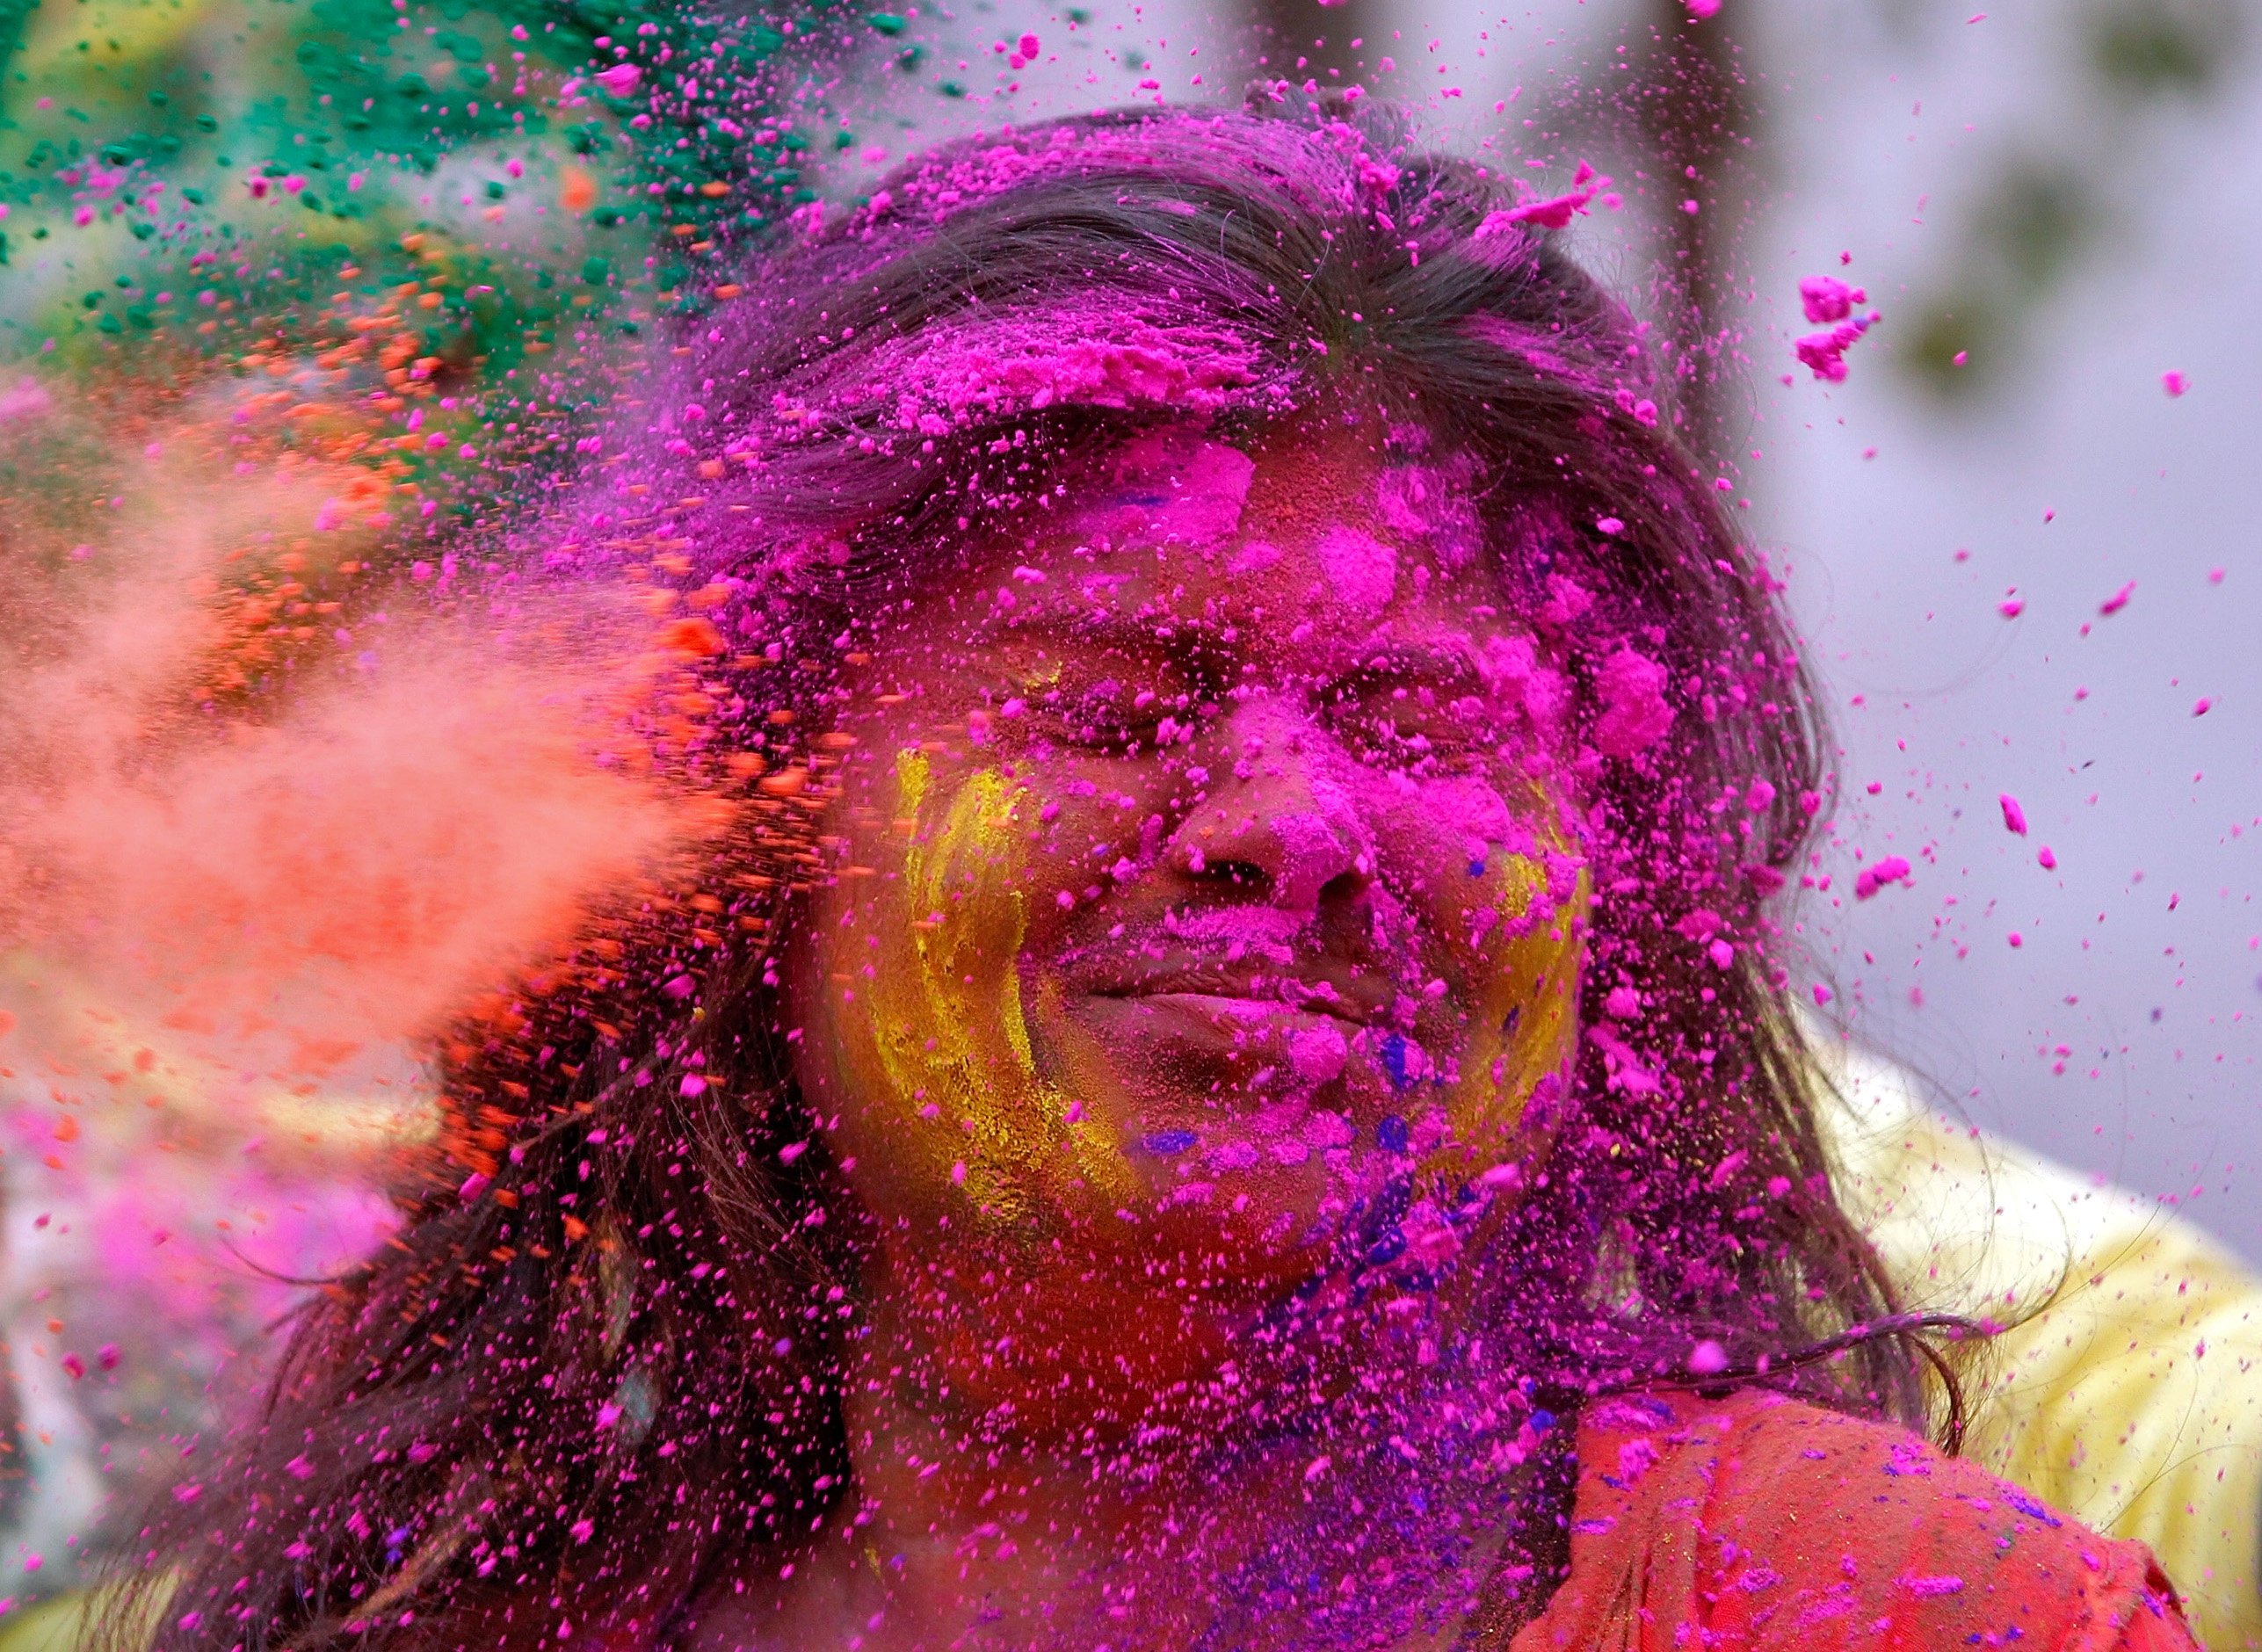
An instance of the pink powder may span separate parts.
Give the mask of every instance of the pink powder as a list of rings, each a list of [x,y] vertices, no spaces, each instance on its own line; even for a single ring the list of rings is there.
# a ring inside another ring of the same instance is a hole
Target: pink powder
[[[1571,626],[1593,607],[1593,595],[1570,576],[1551,573],[1547,581],[1548,598],[1536,611],[1534,617],[1542,627],[1561,629]]]
[[[1622,648],[1606,660],[1597,676],[1597,690],[1604,707],[1594,728],[1595,747],[1608,757],[1628,758],[1658,742],[1671,728],[1674,714],[1663,695],[1667,676],[1664,668],[1633,649]]]
[[[1850,286],[1833,277],[1823,275],[1802,279],[1799,288],[1805,319],[1813,323],[1832,323],[1845,321],[1852,313],[1853,306],[1866,301],[1867,294],[1862,288]]]
[[[1266,824],[1283,852],[1274,893],[1275,907],[1306,919],[1316,909],[1321,888],[1348,863],[1347,845],[1364,851],[1364,830],[1338,792],[1316,786],[1317,809],[1273,815]]]
[[[1164,914],[1164,932],[1181,939],[1239,945],[1254,949],[1284,947],[1294,942],[1305,926],[1306,916],[1270,903],[1180,912],[1172,910]]]
[[[1635,1052],[1607,1023],[1599,1023],[1586,1030],[1586,1039],[1605,1053],[1606,1089],[1613,1092],[1622,1091],[1635,1095],[1655,1095],[1663,1089],[1657,1076],[1645,1066]]]
[[[1527,223],[1547,230],[1566,228],[1574,216],[1587,214],[1591,203],[1611,185],[1611,178],[1598,174],[1588,163],[1580,162],[1570,192],[1555,197],[1525,201],[1515,207],[1497,210],[1488,214],[1474,233],[1474,239],[1483,242],[1507,233],[1516,226]],[[1615,197],[1604,204],[1614,204]]]
[[[2128,605],[2136,586],[2136,582],[2133,578],[2099,604],[2099,612],[2100,616],[2110,616],[2119,612]]]
[[[1417,537],[1428,532],[1425,484],[1417,474],[1418,467],[1385,470],[1377,481],[1376,510],[1383,524],[1400,534]]]
[[[1655,428],[1658,421],[1658,410],[1655,401],[1646,397],[1637,397],[1632,390],[1621,386],[1613,394],[1613,399],[1619,407],[1645,427]]]
[[[1526,635],[1497,635],[1486,639],[1478,663],[1479,674],[1491,695],[1524,711],[1536,730],[1544,735],[1555,729],[1570,697],[1569,686],[1561,673],[1541,663],[1535,641]]]
[[[1867,316],[1856,316],[1843,322],[1828,332],[1810,334],[1794,341],[1794,354],[1802,364],[1808,366],[1816,379],[1836,383],[1844,381],[1848,374],[1843,353],[1880,318],[1874,311]]]
[[[1291,1071],[1305,1084],[1315,1085],[1330,1081],[1342,1073],[1349,1056],[1349,1043],[1342,1032],[1334,1026],[1295,1030],[1288,1038],[1288,1062]]]
[[[1655,1441],[1647,1438],[1638,1438],[1622,1442],[1618,1453],[1618,1473],[1620,1482],[1628,1485],[1635,1483],[1658,1461],[1661,1454]],[[1724,1357],[1720,1366],[1710,1367],[1716,1370],[1725,1366]],[[1693,1356],[1691,1369],[1699,1369]]]
[[[2014,795],[2006,793],[2000,795],[1998,800],[2006,830],[2016,835],[2025,836],[2028,830],[2028,822],[2019,801]]]
[[[1194,412],[1216,410],[1234,401],[1233,390],[1252,384],[1258,351],[1229,330],[1213,327],[1155,323],[1136,315],[1043,314],[989,319],[972,335],[926,337],[911,347],[885,346],[873,353],[869,374],[875,394],[893,395],[898,427],[932,436],[945,434],[971,409],[986,413],[1072,405],[1175,408]]]
[[[14,386],[0,390],[0,424],[20,418],[27,419],[47,411],[53,403],[47,389],[37,380],[28,376],[19,380]]]
[[[1383,524],[1403,537],[1427,540],[1447,571],[1458,569],[1474,559],[1482,543],[1482,528],[1466,489],[1441,469],[1423,465],[1388,467],[1377,481],[1376,510]]]
[[[1254,467],[1253,461],[1237,449],[1202,440],[1198,432],[1181,429],[1151,433],[1127,445],[1113,460],[1106,476],[1114,496],[1107,503],[1079,514],[1081,528],[1118,542],[1176,541],[1191,545],[1209,544],[1232,534],[1239,524]],[[1268,565],[1260,555],[1254,566]]]
[[[1377,612],[1389,599],[1396,589],[1397,555],[1391,547],[1361,530],[1338,525],[1323,530],[1316,547],[1319,562],[1337,598],[1345,606],[1364,612]]]
[[[1960,1576],[1950,1575],[1904,1577],[1896,1581],[1911,1595],[1920,1598],[1938,1598],[1961,1593],[1965,1587],[1965,1581]]]
[[[1903,858],[1896,856],[1883,858],[1857,874],[1855,891],[1857,900],[1869,900],[1884,887],[1909,880],[1912,869],[1910,862]]]
[[[1461,835],[1468,859],[1483,860],[1490,844],[1504,844],[1513,852],[1529,852],[1533,846],[1528,828],[1519,822],[1492,782],[1480,776],[1433,779],[1425,794],[1424,808],[1433,820]]]

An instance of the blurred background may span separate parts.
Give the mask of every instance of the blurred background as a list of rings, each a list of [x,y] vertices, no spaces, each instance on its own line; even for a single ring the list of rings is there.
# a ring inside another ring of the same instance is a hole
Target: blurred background
[[[358,772],[243,771],[279,823],[264,837],[223,801],[199,816],[172,798],[126,822],[82,802],[148,782],[225,725],[230,751],[287,722],[283,688],[387,670],[395,614],[356,598],[380,575],[444,593],[454,565],[436,547],[605,458],[657,322],[729,303],[731,255],[870,189],[905,154],[944,136],[1138,99],[1237,102],[1252,79],[1283,98],[1352,84],[1403,106],[1429,135],[1553,193],[1587,162],[1615,184],[1566,234],[1660,337],[1671,411],[1786,582],[1835,715],[1840,795],[1800,905],[1801,989],[1971,1121],[2175,1208],[2262,1263],[2262,1108],[2255,1105],[2262,943],[2253,854],[2262,826],[2262,4],[2251,0],[1570,0],[1520,7],[1347,4],[820,6],[756,15],[614,0],[0,0],[0,802],[11,822],[1,860],[0,1089],[9,1097],[0,1283],[0,1594],[18,1609],[70,1589],[256,1380],[265,1333],[298,1289],[382,1237],[386,1157],[424,1129],[399,1003],[319,1029],[292,1009],[369,956],[430,983],[471,982],[500,955],[431,941],[489,923],[495,889],[352,923],[290,891],[417,873],[453,793],[411,776],[330,848],[313,822],[356,808]],[[1863,290],[1838,381],[1801,362],[1802,279],[1827,274]],[[308,956],[194,1004],[212,959],[178,940],[277,934]],[[584,861],[518,867],[507,916],[527,932]],[[151,894],[217,878],[228,893],[149,923]],[[1891,856],[1910,873],[1858,899],[1855,872]]]

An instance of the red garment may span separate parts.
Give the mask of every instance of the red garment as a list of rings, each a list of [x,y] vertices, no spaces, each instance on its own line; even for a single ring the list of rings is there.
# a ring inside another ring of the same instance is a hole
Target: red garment
[[[1766,1392],[1741,1391],[1716,1401],[1676,1394],[1604,1402],[1581,1419],[1570,1575],[1545,1611],[1512,1639],[1511,1652],[1820,1652],[1826,1648],[1917,1648],[2018,1646],[2024,1652],[2181,1652],[2196,1648],[2170,1583],[2142,1544],[2101,1538],[1970,1465],[1945,1458],[1904,1430],[1831,1414]]]

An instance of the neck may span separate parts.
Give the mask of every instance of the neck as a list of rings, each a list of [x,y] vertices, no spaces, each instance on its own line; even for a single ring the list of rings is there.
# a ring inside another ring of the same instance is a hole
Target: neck
[[[1251,1396],[1285,1388],[1274,1372],[1251,1381],[1221,1357],[1195,1371],[1176,1359],[1168,1383],[1140,1387],[1133,1339],[1094,1327],[1086,1347],[1040,1339],[1007,1270],[982,1265],[955,1279],[885,1257],[875,1261],[866,1331],[845,1384],[844,1413],[855,1478],[829,1526],[779,1582],[775,1554],[757,1561],[729,1622],[709,1625],[717,1646],[836,1644],[845,1629],[869,1652],[953,1644],[1068,1648],[1309,1645],[1312,1612],[1362,1615],[1359,1640],[1403,1618],[1388,1645],[1446,1646],[1511,1540],[1526,1452],[1512,1447],[1524,1411],[1511,1395],[1487,1406],[1482,1380],[1425,1381],[1412,1359],[1356,1376],[1289,1421],[1264,1414]],[[1311,1590],[1311,1577],[1365,1576],[1380,1565],[1396,1587],[1345,1605]],[[1113,1381],[1099,1381],[1093,1350],[1113,1351]],[[1464,1546],[1446,1568],[1434,1559],[1446,1536]]]
[[[1011,1257],[994,1253],[972,1264],[941,1269],[883,1256],[869,1285],[867,1328],[844,1401],[859,1486],[898,1524],[923,1531],[1042,1521],[1047,1531],[1083,1532],[1120,1554],[1123,1541],[1150,1527],[1167,1529],[1181,1495],[1214,1500],[1222,1475],[1238,1476],[1266,1454],[1246,1422],[1240,1371],[1230,1357],[1240,1326],[1226,1308],[1203,1316],[1174,1292],[1167,1326],[1142,1313],[1135,1294],[1067,1292]]]
[[[1308,1451],[1295,1442],[1236,1438],[1222,1404],[1238,1387],[1220,1363],[1191,1369],[1184,1355],[1157,1362],[1104,1322],[1069,1328],[1043,1324],[1004,1257],[940,1270],[881,1255],[868,1272],[866,1329],[844,1383],[843,1410],[854,1477],[828,1529],[784,1585],[752,1583],[738,1600],[744,1646],[831,1644],[837,1624],[855,1626],[866,1652],[956,1644],[1070,1648],[1189,1645],[1209,1618],[1163,1581],[1230,1571],[1263,1540],[1266,1512],[1292,1503]]]

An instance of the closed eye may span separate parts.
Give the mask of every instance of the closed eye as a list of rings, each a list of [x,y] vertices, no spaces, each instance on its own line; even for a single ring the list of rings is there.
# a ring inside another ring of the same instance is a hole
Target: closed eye
[[[1111,757],[1126,757],[1186,742],[1205,716],[1199,698],[1178,671],[1167,665],[1148,669],[1120,669],[1131,663],[1117,661],[1113,676],[1069,670],[1061,674],[1040,692],[1013,702],[1016,715],[1010,721],[1024,738]]]
[[[1490,701],[1475,692],[1474,680],[1457,674],[1408,676],[1389,669],[1386,662],[1343,679],[1330,688],[1323,711],[1339,739],[1365,764],[1418,772],[1466,772],[1495,743],[1497,719]]]

